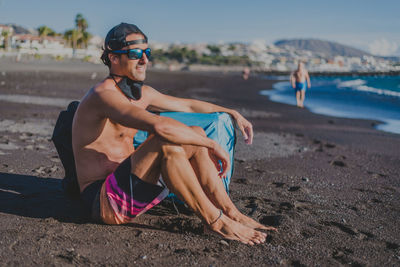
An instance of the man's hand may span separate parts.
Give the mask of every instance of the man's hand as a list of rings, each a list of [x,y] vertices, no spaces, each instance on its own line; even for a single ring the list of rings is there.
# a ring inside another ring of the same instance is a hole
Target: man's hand
[[[212,149],[208,149],[210,157],[217,169],[219,173],[220,178],[226,178],[228,170],[230,170],[230,163],[229,154],[217,143],[216,142],[214,146]],[[222,162],[222,167],[221,165]]]
[[[253,128],[252,124],[243,117],[240,113],[236,112],[234,116],[235,119],[238,127],[242,133],[244,137],[246,145],[247,144],[252,144],[253,138]]]

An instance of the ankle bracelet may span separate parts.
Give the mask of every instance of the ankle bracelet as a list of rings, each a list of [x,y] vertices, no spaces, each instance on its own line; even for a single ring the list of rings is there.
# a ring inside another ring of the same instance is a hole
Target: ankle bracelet
[[[209,224],[209,226],[210,226],[215,223],[222,217],[223,213],[221,209],[220,210],[219,216],[214,220],[214,221]]]

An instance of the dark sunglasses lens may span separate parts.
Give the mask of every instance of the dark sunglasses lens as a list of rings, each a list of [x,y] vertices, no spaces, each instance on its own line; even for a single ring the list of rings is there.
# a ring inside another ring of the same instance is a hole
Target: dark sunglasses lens
[[[144,50],[145,53],[148,59],[149,58],[151,57],[151,50],[152,49],[148,48]]]
[[[141,59],[143,55],[143,50],[137,49],[131,49],[133,50],[129,50],[128,54],[128,58],[131,59]]]

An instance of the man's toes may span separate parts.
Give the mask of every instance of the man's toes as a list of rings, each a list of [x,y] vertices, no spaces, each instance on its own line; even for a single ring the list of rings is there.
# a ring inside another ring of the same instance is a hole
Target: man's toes
[[[257,241],[262,240],[262,236],[259,232],[255,231],[252,237],[253,242],[254,241]]]
[[[259,236],[261,237],[258,237],[259,244],[262,243],[266,242],[265,241],[265,238],[263,236]]]
[[[252,239],[252,243],[253,242],[256,244],[261,244],[265,242],[261,239],[263,238],[257,237],[256,237]]]
[[[266,226],[265,225],[263,229],[265,230],[278,232],[278,229],[274,227],[268,226],[269,227]]]
[[[277,228],[269,226],[261,225],[261,223],[259,227],[256,228],[259,229],[271,231],[278,231]]]
[[[266,238],[267,234],[259,231],[256,231],[257,235],[261,237]]]

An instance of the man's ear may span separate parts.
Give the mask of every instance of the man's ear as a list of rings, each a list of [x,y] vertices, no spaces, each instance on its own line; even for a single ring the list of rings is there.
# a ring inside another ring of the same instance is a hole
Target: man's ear
[[[120,59],[118,55],[116,54],[110,53],[109,52],[108,57],[111,63],[115,64],[119,64],[119,59]]]

